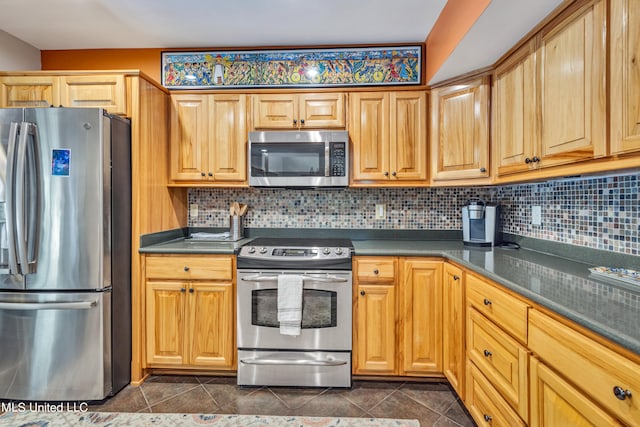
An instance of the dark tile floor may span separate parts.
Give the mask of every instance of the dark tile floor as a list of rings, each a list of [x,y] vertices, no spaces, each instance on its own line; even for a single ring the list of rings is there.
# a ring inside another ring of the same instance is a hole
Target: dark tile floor
[[[110,412],[201,413],[318,416],[353,417],[404,418],[419,420],[421,427],[445,427],[476,426],[447,383],[390,382],[378,381],[354,381],[352,389],[273,387],[237,387],[235,377],[153,376],[138,387],[128,386],[115,396],[100,404],[90,405],[90,410]]]

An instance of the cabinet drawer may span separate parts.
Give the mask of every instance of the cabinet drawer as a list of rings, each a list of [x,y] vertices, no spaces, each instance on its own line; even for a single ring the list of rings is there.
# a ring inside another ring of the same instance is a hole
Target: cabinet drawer
[[[397,264],[397,259],[386,257],[360,257],[356,259],[356,275],[358,282],[392,283],[395,281]]]
[[[492,321],[504,329],[521,342],[526,344],[527,340],[527,317],[528,305],[491,284],[471,275],[467,276],[467,304],[472,306]]]
[[[468,362],[467,367],[467,394],[465,403],[469,411],[479,426],[503,427],[524,427],[526,425],[511,408],[509,405],[492,386],[473,363]]]
[[[147,256],[146,261],[146,277],[156,279],[198,280],[200,279],[219,280],[231,280],[233,276],[233,262],[232,257],[222,256]]]
[[[590,338],[533,309],[529,319],[529,348],[550,367],[570,381],[586,395],[619,419],[630,425],[640,425],[640,375],[640,365],[615,352]],[[613,393],[617,386],[623,391],[629,391],[632,395],[621,400]]]
[[[472,307],[468,313],[467,335],[468,339],[467,346],[469,358],[500,393],[516,412],[524,419],[528,419],[528,351],[515,340],[488,320]]]

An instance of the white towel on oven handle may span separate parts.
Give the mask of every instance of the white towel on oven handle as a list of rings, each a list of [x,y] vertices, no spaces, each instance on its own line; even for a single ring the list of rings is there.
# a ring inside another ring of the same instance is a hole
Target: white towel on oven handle
[[[299,275],[285,274],[287,275],[278,275],[278,320],[280,323],[280,334],[296,336],[300,335],[301,329],[303,292],[303,286],[304,278]]]

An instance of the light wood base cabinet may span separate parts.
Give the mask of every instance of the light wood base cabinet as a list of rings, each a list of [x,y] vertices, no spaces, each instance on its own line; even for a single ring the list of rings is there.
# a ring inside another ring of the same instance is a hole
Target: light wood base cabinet
[[[445,261],[443,268],[443,300],[442,309],[443,325],[442,329],[443,351],[443,371],[445,376],[458,395],[464,400],[465,396],[465,350],[466,346],[465,290],[465,272],[460,268]]]
[[[411,376],[442,375],[442,340],[441,336],[442,324],[441,310],[442,302],[442,261],[417,258],[379,257],[355,257],[354,262],[354,298],[353,373],[361,375],[396,375]]]
[[[231,257],[200,256],[147,256],[146,269],[146,360],[149,367],[204,368],[220,370],[228,370],[235,369],[235,295],[233,281],[233,262]]]
[[[531,385],[531,427],[563,427],[567,426],[578,427],[607,427],[622,426],[619,422],[602,410],[585,396],[545,365],[532,356],[530,377]]]

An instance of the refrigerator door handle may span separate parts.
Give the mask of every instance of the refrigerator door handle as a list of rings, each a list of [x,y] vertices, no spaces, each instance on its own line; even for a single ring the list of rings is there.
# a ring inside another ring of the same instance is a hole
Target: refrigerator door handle
[[[91,309],[97,305],[97,301],[60,302],[41,302],[39,303],[35,302],[31,303],[13,302],[6,302],[0,301],[0,310],[50,310],[54,309],[59,310],[74,310]]]
[[[5,206],[6,212],[7,239],[8,247],[8,260],[9,274],[20,274],[18,268],[15,231],[16,227],[15,208],[14,194],[15,192],[15,156],[16,144],[18,136],[18,131],[19,123],[13,121],[10,125],[10,130],[8,142],[7,164],[6,185],[6,202]]]
[[[33,216],[37,214],[37,205],[39,197],[39,178],[35,157],[36,147],[32,146],[31,155],[29,157],[29,136],[32,135],[33,144],[37,144],[37,129],[33,123],[22,122],[20,126],[20,133],[17,150],[16,159],[15,186],[15,201],[17,257],[21,275],[35,272],[35,257],[37,253],[37,233],[36,228],[39,221]],[[33,182],[36,188],[28,188],[28,185]],[[34,251],[29,251],[31,243]],[[32,174],[27,180],[27,173]]]

